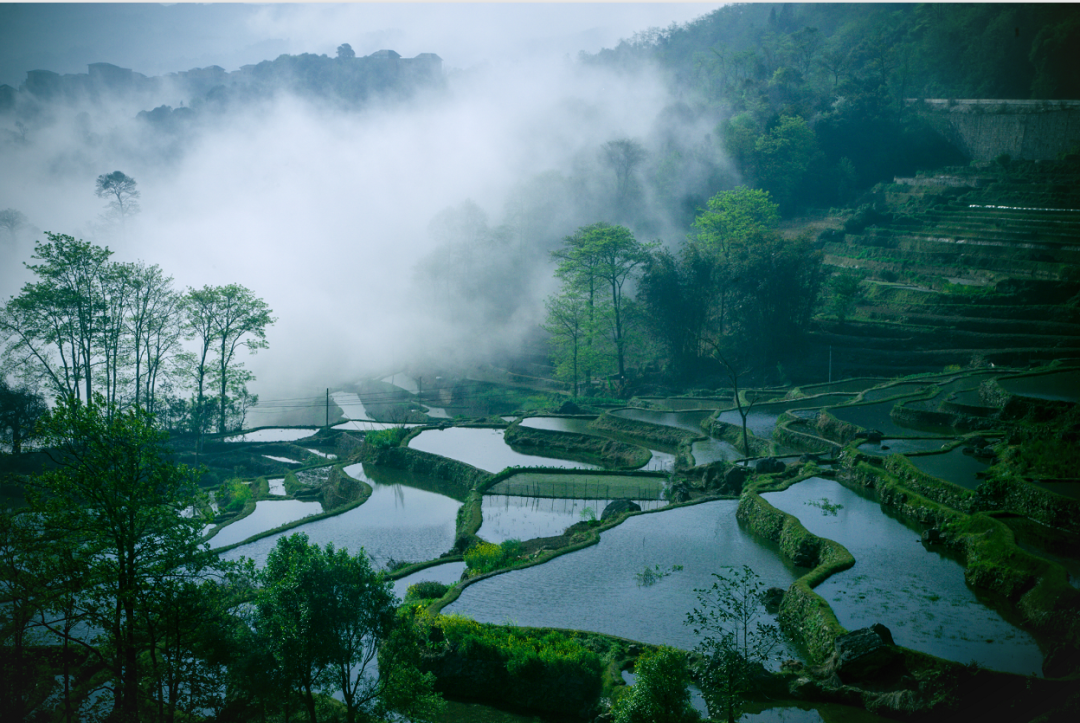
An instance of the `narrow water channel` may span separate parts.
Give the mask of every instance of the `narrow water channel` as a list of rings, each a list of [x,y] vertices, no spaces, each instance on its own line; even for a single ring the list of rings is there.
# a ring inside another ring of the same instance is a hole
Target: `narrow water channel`
[[[1036,675],[1041,673],[1042,655],[1033,637],[1008,621],[965,584],[962,565],[921,545],[918,532],[884,513],[879,504],[834,481],[812,477],[782,491],[762,495],[770,504],[798,518],[811,533],[842,543],[856,557],[855,567],[832,576],[815,589],[832,607],[840,623],[850,631],[880,622],[890,629],[896,644],[962,663],[974,661],[982,666],[1007,672]],[[823,500],[842,507],[831,514],[821,506]]]
[[[290,442],[309,437],[316,433],[318,429],[268,428],[231,436],[223,438],[227,442]]]

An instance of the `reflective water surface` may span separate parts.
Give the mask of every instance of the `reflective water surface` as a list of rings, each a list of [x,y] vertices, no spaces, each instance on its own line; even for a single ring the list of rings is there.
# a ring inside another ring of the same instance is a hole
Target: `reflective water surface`
[[[748,564],[768,586],[787,587],[799,573],[784,564],[770,548],[742,530],[735,519],[736,501],[717,501],[636,516],[603,533],[599,544],[557,558],[541,565],[501,574],[469,586],[445,612],[465,614],[483,622],[582,629],[615,635],[654,644],[666,644],[689,650],[698,642],[691,629],[683,624],[687,614],[698,604],[694,589],[712,586],[713,574],[728,565]],[[637,574],[657,567],[670,574],[650,586],[639,586]],[[671,571],[674,565],[683,565],[683,570]]]
[[[225,437],[223,441],[230,442],[277,442],[294,441],[312,436],[318,429],[267,428],[250,432],[244,434]]]
[[[261,500],[256,503],[256,509],[249,515],[224,527],[209,541],[212,547],[224,547],[239,542],[259,533],[302,518],[323,512],[322,505],[316,501],[284,500]]]
[[[332,541],[337,549],[347,548],[354,553],[363,547],[377,568],[384,567],[389,559],[416,562],[434,559],[451,548],[454,541],[456,516],[460,503],[444,495],[399,484],[381,485],[365,475],[361,463],[345,468],[345,472],[354,478],[366,480],[374,488],[371,497],[360,506],[341,514],[314,521],[283,533],[275,534],[224,553],[226,559],[235,559],[246,555],[262,566],[266,556],[283,534],[306,533],[312,542],[322,545]]]
[[[843,544],[856,558],[855,566],[829,578],[815,589],[831,606],[841,624],[850,631],[880,622],[890,629],[897,644],[965,664],[973,660],[990,669],[1026,674],[1040,674],[1042,656],[1032,636],[1011,624],[985,603],[965,584],[962,565],[920,545],[918,532],[884,513],[878,504],[834,481],[811,477],[784,491],[762,495],[770,504],[800,519],[810,532]],[[824,500],[842,506],[834,516],[806,503]]]
[[[460,461],[489,472],[498,472],[510,466],[541,466],[567,468],[596,469],[598,465],[520,453],[513,450],[503,439],[503,429],[452,427],[444,430],[425,430],[409,441],[409,447]]]
[[[591,517],[599,519],[611,499],[578,499],[527,497],[514,495],[485,495],[482,502],[483,522],[477,534],[486,541],[500,543],[508,539],[526,540],[538,537],[548,537],[562,534],[566,527]],[[633,500],[644,510],[657,509],[665,505],[664,500]]]

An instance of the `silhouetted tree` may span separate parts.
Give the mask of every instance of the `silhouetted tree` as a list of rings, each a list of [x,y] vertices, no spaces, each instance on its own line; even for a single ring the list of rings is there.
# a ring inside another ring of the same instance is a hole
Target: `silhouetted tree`
[[[97,196],[109,199],[109,207],[114,216],[123,223],[127,217],[139,211],[138,199],[140,194],[135,180],[120,171],[115,171],[111,173],[98,176],[95,191]]]

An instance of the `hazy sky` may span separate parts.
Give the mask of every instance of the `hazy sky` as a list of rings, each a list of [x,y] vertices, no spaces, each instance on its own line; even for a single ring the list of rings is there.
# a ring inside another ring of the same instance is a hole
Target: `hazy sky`
[[[685,22],[719,7],[721,3],[392,3],[264,4],[70,4],[20,3],[0,4],[0,82],[19,87],[27,70],[44,69],[62,73],[85,73],[88,63],[109,62],[150,76],[217,64],[229,71],[286,53],[333,54],[337,46],[348,41],[359,56],[390,47],[408,58],[425,51],[440,54],[448,68],[465,68],[476,64],[537,54],[559,56],[609,47],[639,31],[652,27]]]

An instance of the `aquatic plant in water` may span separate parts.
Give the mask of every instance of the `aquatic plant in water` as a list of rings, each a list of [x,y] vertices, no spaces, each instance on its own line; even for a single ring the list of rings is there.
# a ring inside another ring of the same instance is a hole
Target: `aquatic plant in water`
[[[634,573],[639,587],[648,587],[658,582],[665,577],[669,576],[672,572],[681,571],[684,567],[681,565],[673,565],[670,570],[662,570],[659,565],[655,565],[653,568],[645,567],[642,572]]]
[[[822,498],[819,500],[807,500],[804,504],[821,509],[823,515],[837,516],[838,510],[843,509],[843,505],[838,503],[832,503],[826,498]]]

